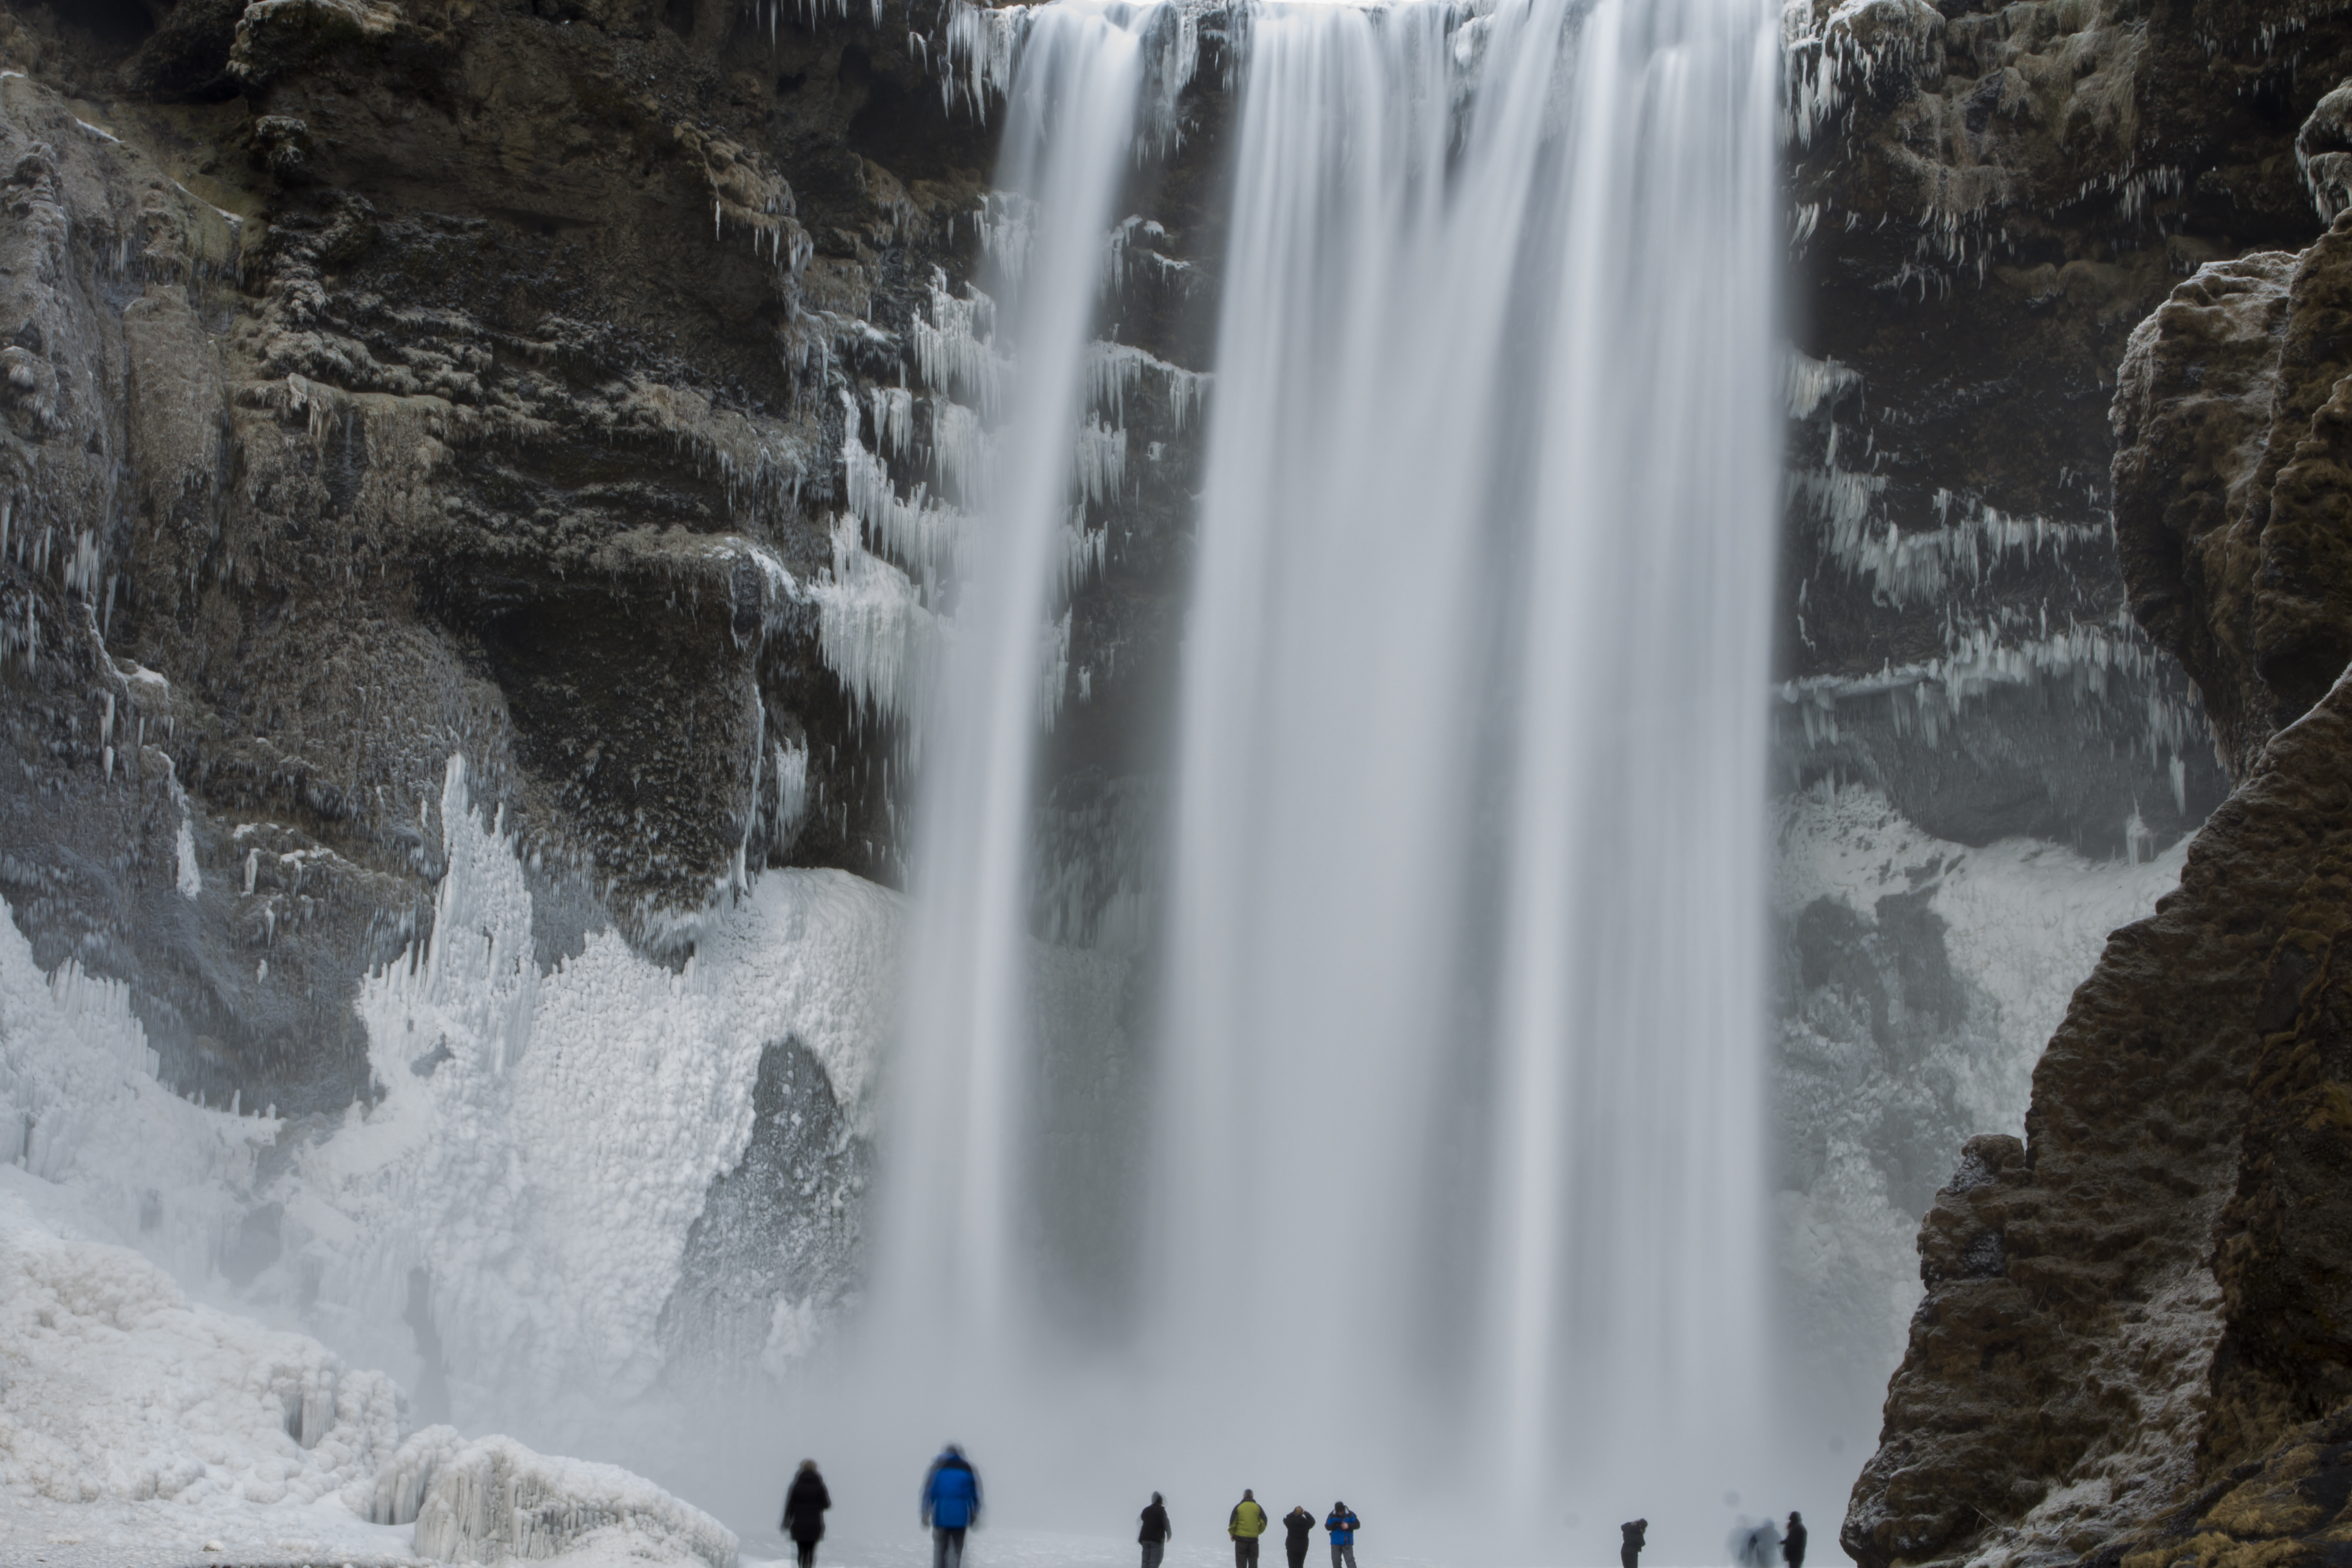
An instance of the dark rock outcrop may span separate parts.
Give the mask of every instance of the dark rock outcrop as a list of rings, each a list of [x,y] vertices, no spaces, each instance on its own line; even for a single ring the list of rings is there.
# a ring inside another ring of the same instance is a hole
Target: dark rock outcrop
[[[2311,708],[2352,658],[2352,542],[2343,521],[2352,503],[2352,229],[2341,220],[2300,256],[2267,252],[2203,268],[2135,331],[2116,395],[2116,536],[2136,616],[2197,679],[2223,757],[2242,775],[2276,729]]]
[[[2351,383],[2352,226],[2334,189],[2340,95],[2328,95],[2297,143],[2318,204],[2338,221],[2302,253],[2262,252],[2204,266],[2134,331],[2115,398],[2116,540],[2136,616],[2195,679],[2238,789],[2192,845],[2181,885],[2150,921],[2117,932],[2037,1069],[2024,1158],[1988,1183],[1966,1159],[1919,1237],[1927,1296],[1887,1401],[1883,1445],[1857,1485],[1843,1540],[1869,1565],[1992,1553],[2010,1561],[2304,1561],[2325,1508],[2217,1501],[2241,1484],[2283,1497],[2332,1464],[2298,1428],[2352,1402],[2351,1246],[2352,1014],[2333,948],[2352,922],[2352,579],[2342,401]]]

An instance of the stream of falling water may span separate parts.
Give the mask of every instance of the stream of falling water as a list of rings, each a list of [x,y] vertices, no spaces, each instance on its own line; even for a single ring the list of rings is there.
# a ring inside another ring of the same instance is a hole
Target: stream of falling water
[[[1019,338],[1021,410],[929,750],[910,1019],[890,1111],[872,1343],[959,1369],[928,1389],[969,1425],[1013,1402],[1076,1452],[1112,1420],[1126,1472],[1224,1490],[1312,1476],[1319,1498],[1496,1498],[1477,1532],[1528,1539],[1581,1520],[1579,1556],[1604,1558],[1617,1519],[1649,1513],[1663,1562],[1716,1561],[1731,1495],[1769,1477],[1761,1154],[1766,688],[1778,492],[1776,15],[1765,0],[1506,0],[1475,9],[1411,1],[1384,6],[1268,3],[1234,14],[1242,100],[1181,710],[1162,1018],[1145,1102],[1142,1301],[1109,1361],[1057,1382],[1030,1369],[1071,1358],[1025,1334],[1028,1041],[1022,903],[1052,531],[1062,527],[1094,281],[1135,110],[1134,14],[1065,4],[1038,10],[1022,48],[1001,184],[1039,195]]]
[[[1246,1356],[1342,1396],[1348,1428],[1431,1433],[1409,1464],[1467,1469],[1548,1509],[1665,1512],[1662,1492],[1722,1494],[1755,1472],[1764,1374],[1761,963],[1765,695],[1779,474],[1775,413],[1776,46],[1769,8],[1752,0],[1535,0],[1464,22],[1438,7],[1271,6],[1253,12],[1182,721],[1170,1021],[1161,1054],[1160,1331],[1181,1365]],[[1219,1265],[1242,1236],[1298,1251],[1299,1264],[1235,1283]],[[1258,1428],[1267,1451],[1329,1439],[1331,1405]]]
[[[1010,420],[996,440],[998,458],[971,578],[960,593],[956,635],[928,742],[907,1005],[876,1272],[881,1310],[906,1315],[898,1337],[917,1340],[960,1362],[1002,1343],[1017,1311],[1020,1090],[1026,1071],[1027,894],[1031,790],[1042,710],[1040,668],[1070,504],[1071,474],[1104,247],[1132,138],[1143,57],[1139,36],[1153,8],[1076,2],[1040,7],[1024,19],[996,186],[1020,205],[996,263],[1004,316],[998,335],[1014,344]]]

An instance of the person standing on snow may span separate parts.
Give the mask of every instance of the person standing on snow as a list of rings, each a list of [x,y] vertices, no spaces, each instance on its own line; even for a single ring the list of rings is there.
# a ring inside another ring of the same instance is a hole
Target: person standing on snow
[[[814,1459],[803,1459],[789,1489],[783,1508],[781,1528],[794,1541],[799,1568],[814,1568],[816,1546],[824,1534],[824,1514],[830,1507],[830,1495]]]
[[[1311,1533],[1316,1524],[1314,1518],[1302,1505],[1297,1505],[1281,1520],[1286,1529],[1286,1553],[1288,1568],[1302,1568],[1311,1542]]]
[[[1806,1552],[1807,1531],[1799,1512],[1792,1510],[1788,1517],[1786,1531],[1781,1542],[1781,1556],[1788,1568],[1802,1568]]]
[[[1645,1546],[1646,1518],[1643,1518],[1622,1523],[1621,1527],[1622,1541],[1621,1547],[1621,1568],[1639,1568],[1639,1557]]]
[[[1259,1557],[1259,1539],[1267,1528],[1268,1518],[1263,1507],[1255,1500],[1253,1489],[1245,1489],[1241,1501],[1235,1505],[1229,1517],[1228,1533],[1234,1543],[1236,1568],[1257,1568]]]
[[[1328,1532],[1332,1568],[1357,1568],[1353,1548],[1356,1531],[1360,1527],[1360,1521],[1343,1501],[1336,1501],[1325,1522],[1325,1527]]]
[[[1155,1490],[1150,1503],[1140,1515],[1141,1528],[1139,1539],[1141,1546],[1141,1568],[1160,1568],[1167,1542],[1173,1532],[1162,1495]]]
[[[981,1488],[976,1472],[957,1446],[950,1442],[935,1459],[927,1477],[921,1501],[923,1523],[932,1529],[934,1541],[933,1568],[961,1568],[966,1530],[976,1527],[982,1502]]]

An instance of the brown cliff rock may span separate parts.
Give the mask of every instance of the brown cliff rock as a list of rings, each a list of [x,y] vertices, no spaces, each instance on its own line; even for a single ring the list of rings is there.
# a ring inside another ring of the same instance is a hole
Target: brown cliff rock
[[[2283,1353],[2307,1363],[2316,1325],[2333,1305],[2336,1200],[2308,1205],[2334,1155],[2331,1039],[2336,1011],[2326,956],[2352,917],[2343,892],[2352,859],[2352,685],[2342,684],[2277,737],[2192,844],[2180,885],[2149,919],[2116,932],[2037,1069],[2024,1150],[2000,1138],[1975,1140],[1921,1232],[1926,1296],[1887,1400],[1882,1445],[1858,1481],[1841,1540],[1867,1568],[1992,1554],[1999,1561],[2053,1561],[2084,1552],[2182,1500],[2218,1450],[2225,1459],[2274,1436],[2293,1405],[2273,1371]]]

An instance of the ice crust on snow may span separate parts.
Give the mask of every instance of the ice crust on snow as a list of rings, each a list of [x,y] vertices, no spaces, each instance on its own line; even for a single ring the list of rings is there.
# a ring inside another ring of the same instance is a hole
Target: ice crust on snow
[[[384,1373],[353,1369],[315,1340],[188,1300],[164,1270],[130,1248],[63,1233],[35,1209],[38,1180],[14,1169],[0,1173],[0,1557],[17,1562],[66,1543],[142,1561],[267,1555],[289,1561],[414,1560],[488,1563],[516,1558],[595,1568],[606,1563],[734,1568],[737,1539],[713,1519],[628,1471],[609,1465],[541,1456],[504,1436],[468,1439],[445,1425],[400,1438],[404,1400]]]

